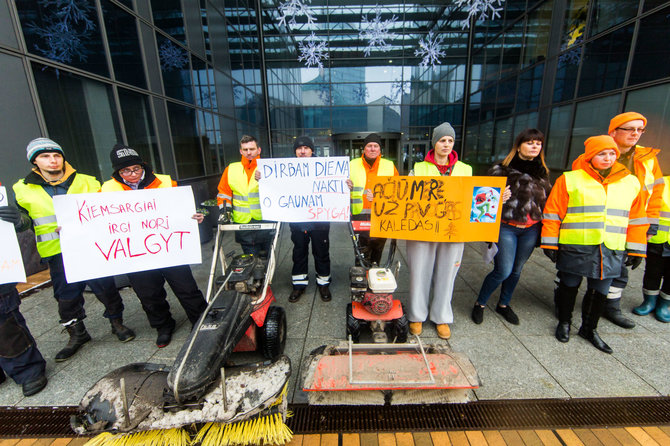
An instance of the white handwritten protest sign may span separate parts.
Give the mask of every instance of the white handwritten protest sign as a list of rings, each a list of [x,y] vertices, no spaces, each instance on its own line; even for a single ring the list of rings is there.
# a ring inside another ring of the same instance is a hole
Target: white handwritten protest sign
[[[292,222],[331,221],[350,221],[350,191],[346,184],[349,174],[349,159],[345,157],[323,158],[281,158],[257,160],[258,168],[261,173],[259,187],[262,215],[265,220]]]
[[[54,205],[60,232],[60,240],[67,281],[73,282],[126,273],[186,264],[201,263],[201,251],[197,222],[190,217],[196,212],[191,186],[184,187],[151,189],[130,191],[59,195],[54,197]]]
[[[0,220],[0,239],[2,247],[0,250],[0,284],[19,282],[26,282],[26,277],[22,258],[15,230],[13,224]],[[7,206],[8,202],[6,190],[5,186],[0,186],[0,206]]]

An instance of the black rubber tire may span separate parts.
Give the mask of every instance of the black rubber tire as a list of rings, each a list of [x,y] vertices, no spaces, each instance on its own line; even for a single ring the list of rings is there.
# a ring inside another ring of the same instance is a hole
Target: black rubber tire
[[[273,359],[282,354],[286,343],[287,331],[286,315],[284,309],[278,306],[271,306],[268,310],[265,321],[261,329],[261,336],[259,349],[266,359]]]
[[[347,339],[350,334],[354,343],[358,343],[360,339],[361,328],[361,324],[359,320],[354,317],[352,311],[352,303],[348,303],[346,310],[346,325]]]
[[[392,334],[395,339],[395,343],[406,343],[407,341],[409,330],[409,323],[404,313],[400,318],[393,320],[392,325]]]

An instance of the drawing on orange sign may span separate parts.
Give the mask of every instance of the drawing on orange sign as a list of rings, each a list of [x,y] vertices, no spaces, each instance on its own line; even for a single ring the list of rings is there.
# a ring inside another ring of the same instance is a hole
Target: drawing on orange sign
[[[497,241],[500,221],[500,191],[505,188],[506,177],[441,177],[399,176],[397,177],[385,177],[373,187],[373,194],[371,224],[371,236],[411,240],[456,242],[477,241]]]

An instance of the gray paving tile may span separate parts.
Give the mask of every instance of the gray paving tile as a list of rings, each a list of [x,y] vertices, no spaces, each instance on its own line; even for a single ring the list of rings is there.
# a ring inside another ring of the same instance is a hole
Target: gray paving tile
[[[568,396],[560,384],[533,356],[511,333],[502,331],[493,337],[485,333],[463,337],[452,337],[450,343],[454,350],[466,354],[470,358],[478,373],[482,384],[475,392],[478,399],[511,399],[534,398],[563,398]]]
[[[587,341],[579,337],[574,330],[570,342],[561,344],[552,337],[540,336],[520,337],[523,344],[560,385],[571,398],[630,396],[658,395],[657,391],[620,360],[617,351],[617,346],[621,348],[623,344],[617,340],[617,335],[602,336],[606,343],[612,343],[615,354],[609,355],[597,350]]]

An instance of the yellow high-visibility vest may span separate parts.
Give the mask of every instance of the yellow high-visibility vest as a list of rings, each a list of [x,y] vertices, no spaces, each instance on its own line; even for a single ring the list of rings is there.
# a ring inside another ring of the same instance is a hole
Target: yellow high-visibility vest
[[[228,170],[228,182],[233,192],[232,202],[233,210],[233,221],[240,224],[249,223],[252,219],[261,221],[262,217],[260,204],[259,185],[253,174],[248,181],[247,175],[241,162],[237,162],[229,165]]]
[[[422,162],[414,163],[413,171],[415,176],[439,176],[441,175],[436,165],[430,162],[424,161]],[[471,166],[460,161],[457,161],[454,165],[450,176],[472,176],[472,168]]]
[[[41,185],[33,184],[26,184],[23,180],[19,180],[13,187],[17,203],[22,207],[27,210],[33,222],[38,253],[44,258],[56,255],[61,252],[59,234],[55,231],[58,226],[52,198]],[[95,193],[100,189],[100,183],[92,176],[76,173],[66,194]]]
[[[664,176],[663,179],[665,186],[663,190],[658,230],[657,234],[652,237],[648,242],[660,244],[667,242],[670,229],[670,176]]]
[[[603,185],[582,169],[565,173],[566,187],[569,197],[567,211],[560,228],[559,237],[559,244],[576,245],[599,245],[603,242],[606,247],[612,250],[626,250],[626,238],[630,209],[640,190],[640,184],[635,176],[629,175],[616,182],[607,184],[607,192]]]
[[[363,164],[363,158],[357,158],[350,161],[350,176],[353,184],[353,188],[350,194],[351,200],[351,214],[354,215],[360,214],[363,210],[363,192],[365,188],[367,179],[366,170]],[[394,166],[393,162],[382,158],[380,158],[377,172],[377,176],[394,176]]]

